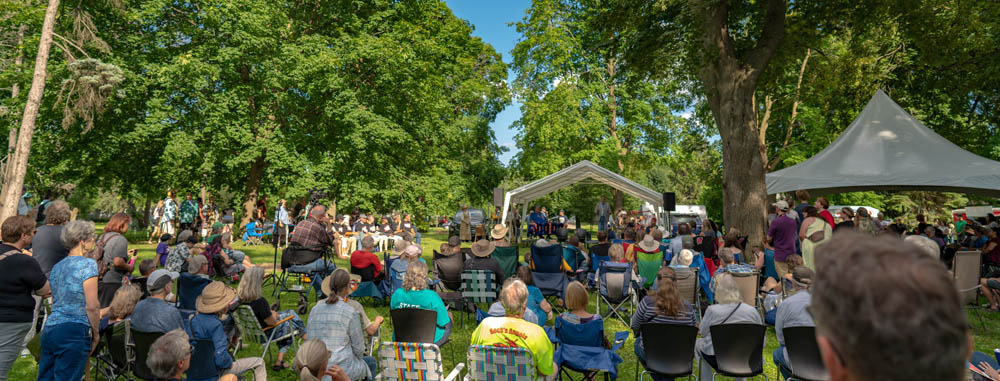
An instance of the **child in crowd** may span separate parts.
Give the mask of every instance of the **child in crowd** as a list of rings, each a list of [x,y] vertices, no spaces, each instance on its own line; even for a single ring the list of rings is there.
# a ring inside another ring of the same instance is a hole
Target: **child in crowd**
[[[159,266],[161,267],[165,266],[166,258],[169,251],[169,242],[172,237],[170,234],[164,234],[160,236],[159,243],[155,250],[158,260]]]

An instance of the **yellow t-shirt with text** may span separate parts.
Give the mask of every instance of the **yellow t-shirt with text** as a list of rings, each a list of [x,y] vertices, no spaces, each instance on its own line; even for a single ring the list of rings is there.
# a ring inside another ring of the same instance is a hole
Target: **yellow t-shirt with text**
[[[527,349],[532,353],[536,372],[541,375],[552,375],[554,370],[553,358],[554,347],[543,329],[539,326],[519,318],[505,317],[488,317],[482,321],[471,336],[471,345],[480,345],[502,347],[514,347]]]

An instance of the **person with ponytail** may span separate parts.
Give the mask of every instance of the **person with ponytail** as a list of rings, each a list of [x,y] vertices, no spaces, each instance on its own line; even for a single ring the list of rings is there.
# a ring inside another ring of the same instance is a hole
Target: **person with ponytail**
[[[658,270],[653,290],[642,299],[631,319],[630,326],[636,338],[634,348],[636,354],[644,363],[645,355],[641,337],[641,326],[646,323],[660,323],[696,326],[694,311],[690,303],[681,297],[676,287],[676,278],[674,269],[666,265]]]
[[[331,353],[323,342],[317,339],[310,339],[303,343],[297,351],[294,363],[294,368],[299,377],[299,381],[317,381],[327,376],[333,381],[348,381],[350,380],[339,366],[328,366],[328,362],[331,356]]]
[[[365,337],[361,319],[357,311],[343,300],[352,292],[349,273],[343,269],[337,269],[332,275],[325,278],[322,283],[322,290],[328,297],[324,300],[319,302],[311,309],[306,328],[306,337],[322,341],[331,353],[328,365],[338,365],[351,380],[373,379],[376,372],[376,363],[373,357],[364,355],[365,343]]]

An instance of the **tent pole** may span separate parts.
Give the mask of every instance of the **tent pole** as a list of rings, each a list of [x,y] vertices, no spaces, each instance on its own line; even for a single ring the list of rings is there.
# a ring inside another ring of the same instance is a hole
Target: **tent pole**
[[[511,195],[510,192],[505,192],[504,202],[502,210],[501,220],[501,224],[507,225],[506,224],[506,219],[510,204]]]

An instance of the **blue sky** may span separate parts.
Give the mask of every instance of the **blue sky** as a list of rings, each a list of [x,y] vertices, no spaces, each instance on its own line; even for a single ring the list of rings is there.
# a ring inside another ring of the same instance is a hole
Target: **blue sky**
[[[495,50],[502,54],[504,62],[511,64],[511,52],[519,37],[514,27],[507,24],[520,20],[524,15],[525,10],[530,6],[530,0],[512,0],[500,1],[478,0],[445,0],[456,16],[468,21],[475,27],[473,35],[481,38],[487,43],[493,46]],[[520,109],[521,104],[515,101],[504,109],[497,117],[492,126],[496,136],[498,144],[510,150],[500,156],[500,160],[504,165],[508,164],[515,154],[514,138],[515,132],[510,126],[521,117]],[[513,73],[509,72],[509,80],[513,80]]]

